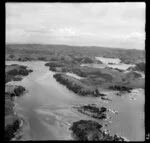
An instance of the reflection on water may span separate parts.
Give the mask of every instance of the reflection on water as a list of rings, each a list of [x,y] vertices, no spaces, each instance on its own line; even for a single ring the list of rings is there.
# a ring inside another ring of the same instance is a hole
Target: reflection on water
[[[18,82],[13,82],[19,84],[25,87],[28,91],[26,94],[18,99],[18,107],[19,107],[17,112],[21,114],[26,117],[29,123],[31,135],[33,140],[63,140],[70,139],[70,133],[69,128],[72,122],[82,119],[90,119],[95,120],[100,123],[109,123],[107,128],[110,129],[113,134],[116,133],[127,138],[127,139],[136,141],[140,141],[144,140],[144,92],[142,89],[133,91],[133,93],[127,94],[122,97],[119,97],[115,95],[116,92],[105,91],[108,97],[113,100],[108,102],[103,102],[99,97],[95,98],[91,97],[83,97],[76,95],[67,89],[62,85],[59,84],[53,77],[54,73],[48,70],[48,67],[44,66],[45,62],[14,62],[10,61],[6,64],[10,64],[14,63],[28,66],[30,68],[34,71],[27,76],[23,80]],[[105,106],[113,110],[117,110],[119,114],[115,114],[111,112],[109,114],[112,118],[110,123],[110,120],[106,121],[100,121],[89,117],[78,112],[72,107],[76,105],[81,105],[90,104],[95,103],[101,106]],[[133,96],[137,100],[131,100]]]

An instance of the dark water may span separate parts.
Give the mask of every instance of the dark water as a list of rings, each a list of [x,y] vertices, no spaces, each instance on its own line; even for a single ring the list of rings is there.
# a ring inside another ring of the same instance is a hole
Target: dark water
[[[85,97],[81,97],[67,90],[64,86],[59,84],[53,77],[54,73],[48,70],[48,67],[44,66],[45,62],[16,62],[10,61],[6,64],[18,63],[16,64],[26,65],[34,71],[31,73],[21,81],[17,82],[12,82],[12,84],[19,84],[24,86],[28,91],[25,95],[19,98],[17,102],[17,112],[23,116],[26,117],[30,127],[29,131],[32,139],[35,140],[64,140],[71,139],[69,128],[72,122],[82,119],[93,119],[79,113],[72,108],[74,105],[94,103],[98,104],[101,106],[105,106],[119,112],[117,115],[111,112],[108,114],[113,118],[107,121],[97,121],[102,124],[109,123],[107,128],[111,131],[112,134],[116,133],[127,138],[127,139],[135,141],[144,141],[144,90],[137,89],[137,93],[133,93],[125,95],[125,97],[117,97],[114,92],[103,91],[108,94],[108,98],[113,100],[105,103],[99,98]],[[131,97],[135,97],[136,100],[131,100],[130,96]]]

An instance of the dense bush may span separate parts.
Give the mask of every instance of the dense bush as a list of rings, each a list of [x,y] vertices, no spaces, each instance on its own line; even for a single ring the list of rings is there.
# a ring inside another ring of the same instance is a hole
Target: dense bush
[[[39,57],[38,60],[45,61],[46,59],[46,57]]]
[[[9,70],[5,73],[5,81],[6,83],[12,80],[18,81],[16,80],[21,80],[22,78],[17,75],[26,76],[31,72],[33,71],[31,69],[27,69],[27,67],[25,66],[14,65],[10,65],[10,67],[15,67]],[[8,67],[9,69],[9,66]],[[6,68],[7,70],[7,67]]]
[[[9,141],[10,140],[14,137],[15,137],[15,133],[19,128],[20,121],[19,120],[15,120],[13,124],[9,125],[8,124],[5,128],[5,141]]]
[[[109,89],[114,90],[124,91],[131,92],[132,88],[130,87],[124,86],[116,85],[114,86],[110,86]]]
[[[100,119],[104,119],[108,116],[106,114],[107,108],[103,107],[99,108],[95,106],[91,105],[84,105],[86,106],[82,106],[78,108],[78,111],[89,116],[93,117],[94,118]]]
[[[103,126],[98,123],[94,121],[90,120],[81,120],[74,122],[72,126],[71,125],[70,130],[72,130],[73,134],[74,135],[76,140],[80,140],[93,141],[126,141],[121,137],[117,136],[116,134],[113,136],[109,135],[111,134],[106,133],[101,130],[102,127]]]

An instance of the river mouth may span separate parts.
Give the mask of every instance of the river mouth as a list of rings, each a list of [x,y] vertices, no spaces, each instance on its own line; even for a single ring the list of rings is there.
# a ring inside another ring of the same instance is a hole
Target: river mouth
[[[27,66],[34,71],[27,76],[21,81],[12,82],[11,84],[18,84],[23,86],[29,91],[25,95],[17,99],[17,112],[26,118],[30,126],[29,133],[33,141],[34,140],[68,140],[72,139],[71,136],[71,132],[69,128],[74,121],[77,121],[82,119],[86,120],[90,119],[91,120],[95,120],[90,117],[81,114],[76,111],[73,107],[77,105],[98,104],[98,105],[107,107],[114,110],[116,110],[120,113],[117,115],[111,112],[110,111],[111,120],[103,121],[96,121],[103,124],[110,123],[107,127],[113,134],[117,134],[123,136],[132,141],[144,141],[144,104],[145,100],[144,95],[144,90],[140,90],[138,89],[132,93],[128,94],[123,97],[117,97],[114,92],[110,91],[106,91],[108,97],[113,100],[108,102],[104,102],[98,97],[82,97],[75,94],[68,90],[64,86],[59,84],[53,77],[54,72],[50,71],[48,67],[45,66],[45,62],[36,61],[30,62],[24,62],[10,61],[5,64],[18,64]],[[133,101],[132,97],[135,99]]]

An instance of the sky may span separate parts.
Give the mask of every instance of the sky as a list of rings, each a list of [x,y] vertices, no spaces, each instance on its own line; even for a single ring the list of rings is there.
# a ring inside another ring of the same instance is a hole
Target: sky
[[[124,2],[116,3],[112,3],[6,3],[5,7],[6,11],[6,43],[23,43],[58,44],[76,45],[83,46],[102,46],[118,48],[137,49],[145,49],[145,19],[146,4],[143,2]]]

